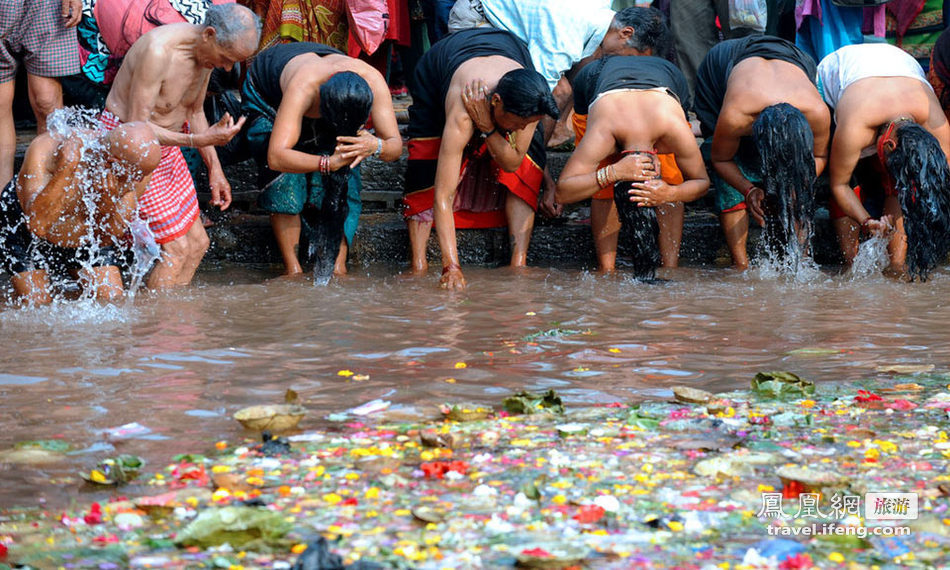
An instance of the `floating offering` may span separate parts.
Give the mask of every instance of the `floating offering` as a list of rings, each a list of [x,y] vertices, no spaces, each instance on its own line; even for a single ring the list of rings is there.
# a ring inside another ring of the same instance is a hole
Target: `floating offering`
[[[275,405],[261,405],[245,408],[234,414],[234,418],[246,428],[256,430],[285,431],[295,428],[306,414],[306,410],[303,406],[288,404],[277,404]]]

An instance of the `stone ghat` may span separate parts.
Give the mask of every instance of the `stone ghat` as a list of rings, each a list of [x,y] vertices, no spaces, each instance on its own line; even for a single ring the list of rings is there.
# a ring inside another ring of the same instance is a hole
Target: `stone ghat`
[[[399,209],[406,159],[405,153],[399,161],[390,164],[370,158],[363,165],[363,212],[349,262],[356,265],[383,264],[408,267],[408,233]],[[212,243],[207,259],[251,263],[279,263],[280,259],[270,228],[268,216],[257,207],[256,169],[252,161],[227,166],[225,170],[232,185],[234,205],[224,213],[204,207],[204,211],[215,223],[208,230]],[[587,202],[569,207],[558,219],[537,218],[528,257],[529,265],[580,267],[595,267],[594,251],[589,222],[589,208]],[[716,215],[702,200],[687,206],[681,254],[681,262],[686,265],[713,264],[729,265],[729,257]],[[459,256],[463,264],[502,265],[509,261],[507,237],[502,229],[487,230],[458,230]],[[816,224],[815,255],[820,264],[840,264],[835,237],[826,210],[820,210]],[[549,151],[549,164],[556,179],[571,153],[562,151]],[[428,245],[428,259],[437,263],[440,258],[437,240],[434,231]],[[199,197],[205,206],[211,197],[203,181],[199,186]],[[750,237],[750,252],[754,252],[761,232],[754,228]],[[626,252],[621,246],[620,257]]]

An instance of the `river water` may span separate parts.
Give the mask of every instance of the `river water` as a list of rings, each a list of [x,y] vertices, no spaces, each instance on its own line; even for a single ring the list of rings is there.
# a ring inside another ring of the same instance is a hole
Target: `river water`
[[[304,281],[268,280],[274,273],[244,266],[226,266],[201,273],[194,288],[140,296],[113,307],[79,302],[26,309],[0,304],[0,411],[0,450],[26,440],[63,438],[78,451],[61,462],[41,465],[0,465],[0,506],[45,504],[57,509],[83,491],[89,499],[107,500],[112,491],[90,490],[74,475],[106,457],[128,452],[146,457],[150,469],[166,465],[177,452],[212,453],[215,440],[238,442],[250,435],[230,415],[246,405],[281,402],[288,387],[299,393],[309,411],[300,428],[327,427],[325,416],[380,398],[392,403],[384,414],[426,418],[443,402],[496,403],[512,391],[556,389],[570,407],[671,395],[668,388],[681,383],[717,390],[747,387],[756,370],[790,370],[821,383],[870,377],[884,364],[933,364],[942,372],[950,360],[950,273],[941,269],[927,283],[905,284],[874,276],[855,280],[823,272],[803,282],[752,271],[745,274],[719,269],[686,268],[667,275],[671,281],[654,285],[571,270],[533,268],[519,275],[508,269],[465,268],[470,289],[456,294],[437,290],[435,273],[424,279],[404,278],[385,267],[355,268],[348,277],[321,288]],[[128,438],[108,434],[106,430],[134,422],[148,431]],[[134,485],[119,491],[130,496],[151,491]]]

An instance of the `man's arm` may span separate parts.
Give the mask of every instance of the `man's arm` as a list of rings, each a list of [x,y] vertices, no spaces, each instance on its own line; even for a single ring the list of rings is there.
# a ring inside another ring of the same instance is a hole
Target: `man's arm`
[[[473,125],[461,105],[451,106],[447,113],[448,118],[445,125],[439,151],[434,190],[434,208],[433,215],[442,257],[443,273],[439,283],[443,288],[454,289],[463,289],[466,284],[459,263],[454,218],[454,204],[459,178],[464,149],[473,132]]]
[[[41,145],[33,144],[27,150],[21,171],[17,179],[17,194],[24,212],[27,217],[27,226],[34,235],[45,238],[66,209],[76,198],[69,195],[75,173],[80,162],[82,143],[80,139],[72,138],[62,144],[61,148],[53,151],[55,168],[50,176],[47,167],[46,149]],[[46,145],[56,145],[54,141],[47,139]]]
[[[196,143],[197,149],[207,168],[211,193],[211,204],[223,210],[228,208],[232,199],[230,185],[223,171],[214,146],[201,146]],[[189,112],[189,129],[194,135],[194,139],[200,139],[202,134],[207,133],[209,127],[203,106],[204,97],[206,92],[206,87]],[[240,122],[243,123],[243,116]]]
[[[137,54],[136,64],[131,70],[129,81],[128,114],[124,122],[144,121],[149,123],[159,143],[164,146],[215,146],[225,144],[239,132],[245,119],[239,119],[236,123],[228,114],[220,121],[200,134],[188,134],[169,130],[154,123],[152,119],[166,75],[175,71],[169,71],[167,61],[169,57],[164,49],[149,45],[143,53]],[[203,105],[204,96],[210,74],[209,70],[201,70],[205,75],[204,86],[195,104],[199,106]]]

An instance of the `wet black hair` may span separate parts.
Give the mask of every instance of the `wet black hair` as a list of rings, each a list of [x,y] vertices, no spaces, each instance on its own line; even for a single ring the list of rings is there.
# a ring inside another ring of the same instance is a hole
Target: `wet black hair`
[[[315,258],[314,276],[316,281],[325,283],[331,276],[344,233],[344,223],[348,214],[347,192],[351,168],[344,167],[322,175],[324,196],[322,205],[309,204],[301,214],[312,231],[310,249]],[[356,73],[347,71],[334,74],[320,88],[320,113],[331,133],[323,138],[323,146],[318,152],[333,155],[337,136],[355,136],[368,119],[373,101],[373,94],[367,82]]]
[[[663,58],[668,57],[672,44],[672,34],[667,24],[665,15],[659,10],[651,7],[647,8],[634,6],[626,8],[616,13],[611,23],[610,28],[615,30],[627,27],[632,27],[634,32],[627,42],[627,46],[643,52],[651,49],[652,55]]]
[[[896,126],[894,134],[897,145],[884,159],[887,171],[893,178],[903,216],[908,248],[906,261],[908,273],[911,279],[926,280],[938,264],[945,262],[950,251],[950,175],[946,157],[935,137],[921,126],[913,122],[904,122]]]
[[[783,253],[795,257],[788,260],[795,266],[808,253],[813,232],[813,222],[815,207],[815,186],[816,174],[813,133],[806,118],[798,109],[787,103],[780,103],[765,108],[754,121],[752,129],[752,138],[759,155],[761,172],[763,179],[762,186],[770,203],[775,205],[776,219],[766,224],[767,238],[772,245],[782,245],[772,249],[777,253]],[[799,243],[799,234],[804,243]]]
[[[522,118],[544,115],[548,115],[554,119],[559,118],[559,110],[545,79],[540,73],[529,69],[519,68],[508,72],[502,76],[495,88],[494,93],[500,96],[505,111]]]
[[[626,249],[631,252],[632,256],[631,260],[635,277],[642,280],[651,280],[655,277],[656,269],[662,264],[659,249],[659,226],[655,207],[642,207],[630,201],[629,191],[632,186],[632,181],[622,181],[614,184],[614,200],[621,224],[620,237]]]

